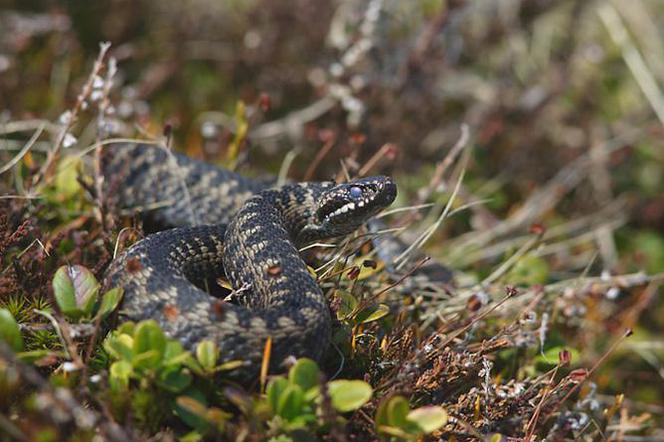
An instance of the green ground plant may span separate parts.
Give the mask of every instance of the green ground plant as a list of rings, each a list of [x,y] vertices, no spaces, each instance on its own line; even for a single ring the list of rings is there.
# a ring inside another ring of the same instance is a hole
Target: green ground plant
[[[657,440],[663,437],[664,307],[661,294],[664,266],[664,161],[662,140],[664,65],[662,6],[645,0],[477,1],[364,1],[324,2],[175,0],[64,2],[10,1],[0,7],[0,440],[350,440],[351,436],[372,440]],[[249,388],[241,388],[228,377],[237,363],[219,364],[217,344],[205,340],[190,354],[152,322],[115,323],[121,292],[101,289],[104,273],[115,257],[145,235],[143,223],[115,208],[98,169],[106,143],[116,140],[149,140],[254,177],[268,174],[280,180],[335,179],[378,173],[392,175],[399,185],[399,198],[376,230],[368,229],[338,245],[305,251],[328,299],[335,327],[329,355],[318,364],[299,359],[281,374],[265,373]],[[400,237],[413,252],[390,254],[375,238],[386,230]],[[423,276],[437,273],[433,261],[452,272],[450,282],[430,284]]]

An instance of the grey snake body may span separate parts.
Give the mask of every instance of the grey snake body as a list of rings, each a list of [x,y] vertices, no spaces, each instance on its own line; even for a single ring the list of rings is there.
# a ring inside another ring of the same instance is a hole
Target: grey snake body
[[[111,146],[110,159],[104,167],[107,182],[117,182],[112,196],[124,208],[150,207],[150,217],[167,226],[183,226],[150,235],[135,244],[113,262],[106,275],[105,286],[123,288],[124,297],[120,312],[122,320],[155,319],[167,335],[180,341],[186,349],[193,351],[201,340],[211,340],[217,344],[221,363],[238,359],[243,364],[234,377],[248,380],[258,373],[267,339],[272,341],[271,366],[278,367],[289,355],[319,360],[326,348],[332,322],[325,296],[299,254],[298,249],[317,240],[345,235],[353,231],[393,201],[396,195],[396,186],[388,177],[372,177],[341,184],[326,182],[295,183],[272,189],[266,182],[247,178],[154,146],[121,144]],[[222,301],[203,290],[224,274],[238,294],[233,303]]]

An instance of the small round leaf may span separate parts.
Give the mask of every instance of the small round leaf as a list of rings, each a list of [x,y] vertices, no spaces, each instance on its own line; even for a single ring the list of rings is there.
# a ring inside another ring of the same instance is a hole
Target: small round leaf
[[[123,291],[121,288],[113,288],[105,293],[102,297],[101,305],[97,314],[103,318],[107,316],[116,309],[122,299]]]
[[[134,360],[135,365],[155,368],[161,361],[164,354],[167,341],[165,336],[162,330],[154,320],[146,320],[138,324],[135,329],[133,346]]]
[[[211,371],[215,368],[219,351],[215,343],[209,340],[204,340],[199,343],[196,349],[196,357],[198,361],[201,365],[206,371]]]
[[[362,311],[358,314],[356,319],[358,323],[368,323],[379,319],[389,314],[390,309],[387,305],[383,304],[378,304],[380,305],[370,307]]]
[[[328,389],[333,405],[338,411],[345,412],[354,410],[359,408],[370,400],[373,392],[371,386],[366,382],[359,380],[336,380],[328,383]]]
[[[113,363],[110,368],[109,382],[112,388],[116,390],[126,389],[129,384],[129,380],[133,370],[131,365],[128,361],[122,360]]]
[[[97,295],[99,288],[99,284],[93,274],[86,267],[79,265],[72,266],[62,266],[57,270],[52,282],[54,292],[54,296],[59,307],[63,314],[69,318],[76,320],[84,316],[90,316],[97,301]]]
[[[415,424],[426,434],[430,433],[444,426],[447,422],[447,413],[442,407],[436,406],[426,406],[410,411],[407,416],[407,420]]]
[[[281,393],[278,400],[277,409],[277,414],[286,420],[290,421],[295,419],[302,414],[302,407],[304,403],[304,395],[302,390],[298,385],[289,384]]]
[[[388,400],[387,407],[387,419],[390,426],[401,428],[407,427],[407,417],[410,410],[408,400],[402,396],[393,396]]]
[[[4,340],[15,352],[19,352],[23,350],[24,344],[22,336],[18,324],[9,310],[2,308],[4,309],[0,309],[0,339]]]
[[[319,385],[320,373],[318,366],[313,360],[306,358],[300,358],[289,371],[289,378],[290,382],[299,385],[305,392]]]
[[[268,401],[273,411],[276,415],[279,403],[279,399],[283,392],[289,384],[288,380],[282,377],[277,377],[272,380],[268,385],[266,392]]]

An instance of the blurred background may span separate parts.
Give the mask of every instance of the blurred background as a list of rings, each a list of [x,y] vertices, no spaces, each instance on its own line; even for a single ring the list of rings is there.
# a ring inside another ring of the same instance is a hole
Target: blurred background
[[[43,119],[58,124],[80,95],[103,41],[117,65],[105,81],[112,106],[104,108],[102,118],[80,118],[70,143],[85,147],[101,137],[161,137],[166,126],[176,148],[198,158],[220,162],[235,148],[238,169],[250,174],[286,174],[293,179],[333,177],[344,170],[355,175],[363,169],[394,175],[400,185],[399,206],[431,201],[439,210],[448,200],[462,168],[466,173],[455,197],[455,207],[466,206],[444,223],[423,247],[434,258],[458,272],[458,285],[483,279],[525,242],[532,229],[543,231],[543,241],[506,275],[509,283],[529,287],[569,281],[582,274],[604,278],[610,288],[573,293],[552,290],[558,338],[578,350],[579,363],[592,364],[629,326],[636,332],[603,365],[594,379],[601,394],[626,393],[635,409],[660,417],[664,414],[664,307],[657,277],[627,289],[616,276],[664,272],[664,5],[659,0],[448,0],[333,0],[122,0],[70,1],[3,0],[0,10],[0,126],[5,134],[0,160],[10,159],[31,134],[6,128],[34,130]],[[423,210],[411,222],[413,237],[437,219],[437,212]],[[447,158],[462,158],[451,179],[437,179]],[[38,141],[33,151],[46,150],[46,141]],[[3,193],[10,193],[10,181],[0,184]]]

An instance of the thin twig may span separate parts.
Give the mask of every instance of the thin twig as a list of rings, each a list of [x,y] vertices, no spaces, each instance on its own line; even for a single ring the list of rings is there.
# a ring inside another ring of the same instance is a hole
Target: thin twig
[[[104,66],[104,60],[111,45],[108,41],[100,44],[100,50],[97,58],[94,63],[92,71],[87,80],[68,118],[64,121],[52,150],[49,151],[45,162],[37,174],[34,175],[32,182],[33,187],[37,186],[42,180],[50,176],[55,163],[59,157],[65,139],[71,129],[76,121],[79,113],[82,109],[92,90],[95,79]]]

